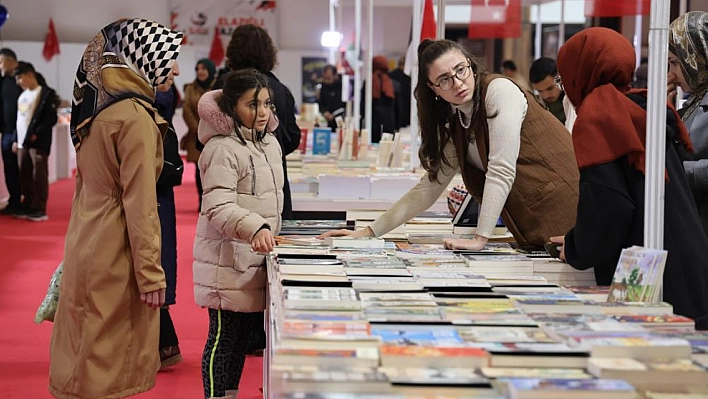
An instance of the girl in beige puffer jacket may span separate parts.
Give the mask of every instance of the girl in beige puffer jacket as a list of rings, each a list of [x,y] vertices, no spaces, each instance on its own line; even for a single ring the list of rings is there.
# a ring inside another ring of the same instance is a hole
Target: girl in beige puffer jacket
[[[198,221],[194,249],[193,267],[196,304],[209,309],[209,333],[202,359],[202,370],[205,398],[235,398],[245,359],[245,352],[251,328],[263,328],[256,322],[258,313],[264,310],[266,278],[264,256],[257,253],[271,252],[275,244],[274,236],[280,229],[283,198],[283,174],[280,146],[272,132],[277,123],[272,111],[270,92],[265,77],[255,70],[239,70],[229,74],[225,80],[224,89],[207,92],[200,100],[198,109],[200,114],[199,139],[206,144],[198,160],[204,189],[202,210]]]

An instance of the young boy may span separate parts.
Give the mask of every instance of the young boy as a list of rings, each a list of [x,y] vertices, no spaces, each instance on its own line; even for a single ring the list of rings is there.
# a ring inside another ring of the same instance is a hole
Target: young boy
[[[17,123],[15,132],[17,149],[20,167],[20,184],[24,196],[21,212],[16,216],[33,221],[44,221],[48,219],[46,208],[48,196],[48,160],[52,139],[52,129],[57,121],[57,114],[58,98],[54,90],[48,87],[43,77],[36,72],[32,64],[20,61],[15,70],[16,83],[24,90],[18,100]]]

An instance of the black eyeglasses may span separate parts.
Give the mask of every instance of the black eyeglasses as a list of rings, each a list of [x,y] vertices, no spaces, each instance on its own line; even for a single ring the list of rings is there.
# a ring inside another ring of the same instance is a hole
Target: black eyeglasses
[[[454,75],[445,77],[439,79],[437,84],[431,83],[432,85],[440,88],[441,90],[446,91],[450,89],[454,84],[454,78],[456,78],[462,82],[470,76],[471,70],[471,65],[461,65],[455,68],[455,72]]]
[[[559,89],[563,91],[564,91],[564,88],[562,79],[560,75],[558,75],[554,78],[554,82]]]

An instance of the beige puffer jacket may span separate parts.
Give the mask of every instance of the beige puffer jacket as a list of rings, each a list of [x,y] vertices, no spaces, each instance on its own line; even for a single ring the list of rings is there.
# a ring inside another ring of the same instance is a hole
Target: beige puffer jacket
[[[264,257],[251,252],[251,241],[257,231],[265,224],[269,225],[272,232],[278,234],[281,223],[280,216],[283,204],[283,173],[281,159],[281,149],[274,135],[268,132],[262,143],[255,143],[253,133],[250,129],[239,127],[246,141],[244,145],[235,133],[233,120],[220,111],[216,102],[222,90],[214,90],[203,95],[199,102],[199,139],[206,144],[198,161],[204,190],[202,210],[198,220],[194,248],[193,274],[195,287],[195,301],[199,306],[241,312],[254,312],[263,310],[265,306],[265,289],[267,276],[264,265]]]

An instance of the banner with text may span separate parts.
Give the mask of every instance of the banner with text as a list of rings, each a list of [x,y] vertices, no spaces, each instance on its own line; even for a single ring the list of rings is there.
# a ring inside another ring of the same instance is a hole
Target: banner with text
[[[185,33],[183,44],[209,47],[213,43],[215,26],[219,31],[224,47],[229,43],[232,31],[238,26],[246,24],[252,24],[260,26],[267,31],[276,44],[278,36],[277,27],[276,1],[248,0],[218,0],[209,2],[185,0],[173,0],[171,4],[171,28]]]

